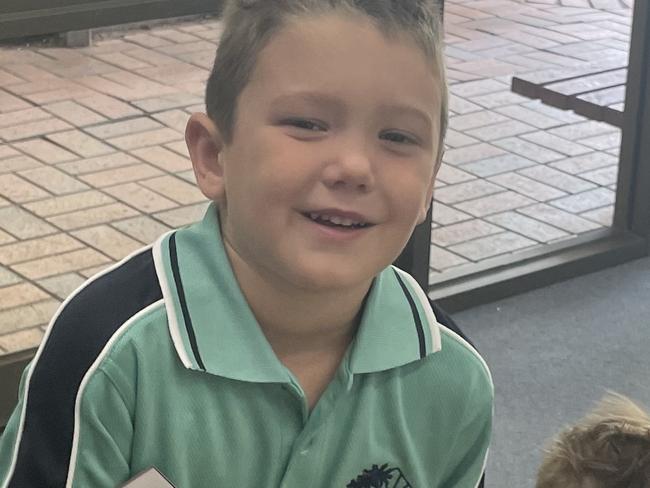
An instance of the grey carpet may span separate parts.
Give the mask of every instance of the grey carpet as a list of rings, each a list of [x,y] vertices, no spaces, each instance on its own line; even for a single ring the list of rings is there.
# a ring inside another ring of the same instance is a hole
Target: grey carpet
[[[636,261],[455,314],[454,318],[476,345],[490,367],[495,385],[496,398],[495,425],[487,475],[486,488],[525,488],[534,486],[535,474],[541,458],[541,451],[547,440],[562,427],[579,419],[609,389],[629,396],[650,408],[650,257]]]

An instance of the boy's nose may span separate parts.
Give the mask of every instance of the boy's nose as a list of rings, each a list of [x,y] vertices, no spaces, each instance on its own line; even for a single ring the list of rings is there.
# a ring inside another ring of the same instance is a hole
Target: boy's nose
[[[324,171],[324,182],[328,187],[335,188],[346,188],[364,192],[369,191],[374,185],[374,177],[372,167],[372,160],[366,149],[347,149],[341,147],[334,157],[330,160]]]

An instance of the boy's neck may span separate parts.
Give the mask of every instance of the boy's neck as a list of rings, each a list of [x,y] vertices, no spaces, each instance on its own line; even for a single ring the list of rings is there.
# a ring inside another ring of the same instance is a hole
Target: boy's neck
[[[232,267],[240,287],[264,334],[279,358],[285,358],[297,355],[339,354],[345,351],[356,333],[361,308],[372,281],[353,289],[338,290],[324,293],[307,290],[271,282],[268,277],[249,266],[224,238],[224,245]]]

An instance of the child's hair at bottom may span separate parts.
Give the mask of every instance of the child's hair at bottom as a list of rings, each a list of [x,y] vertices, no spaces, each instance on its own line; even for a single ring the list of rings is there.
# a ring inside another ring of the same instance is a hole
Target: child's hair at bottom
[[[646,412],[627,397],[610,392],[600,402],[597,407],[575,425],[564,430],[555,438],[547,450],[538,474],[536,488],[650,488],[650,418]]]

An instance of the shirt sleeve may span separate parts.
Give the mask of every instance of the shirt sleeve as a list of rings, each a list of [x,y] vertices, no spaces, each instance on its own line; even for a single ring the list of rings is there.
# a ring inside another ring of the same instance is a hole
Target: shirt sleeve
[[[484,473],[492,431],[493,409],[493,390],[490,382],[487,380],[478,384],[474,383],[471,389],[464,416],[456,438],[450,448],[449,457],[450,463],[440,488],[475,488],[480,487]]]
[[[101,368],[95,374],[84,390],[80,406],[77,431],[78,443],[74,445],[71,459],[72,487],[77,488],[95,487],[100,488],[115,488],[130,478],[130,464],[133,429],[132,416],[122,396],[109,376]]]
[[[109,377],[100,369],[96,370],[80,394],[78,412],[67,412],[75,418],[73,437],[68,454],[56,451],[62,443],[45,435],[32,435],[24,427],[26,415],[37,419],[37,423],[55,419],[47,411],[48,405],[29,404],[29,409],[23,407],[30,401],[27,382],[29,365],[22,376],[18,403],[0,440],[0,486],[4,488],[62,488],[69,486],[76,488],[117,488],[131,476],[129,464],[133,429],[130,413],[122,397]],[[65,435],[63,431],[59,431],[59,435]]]

